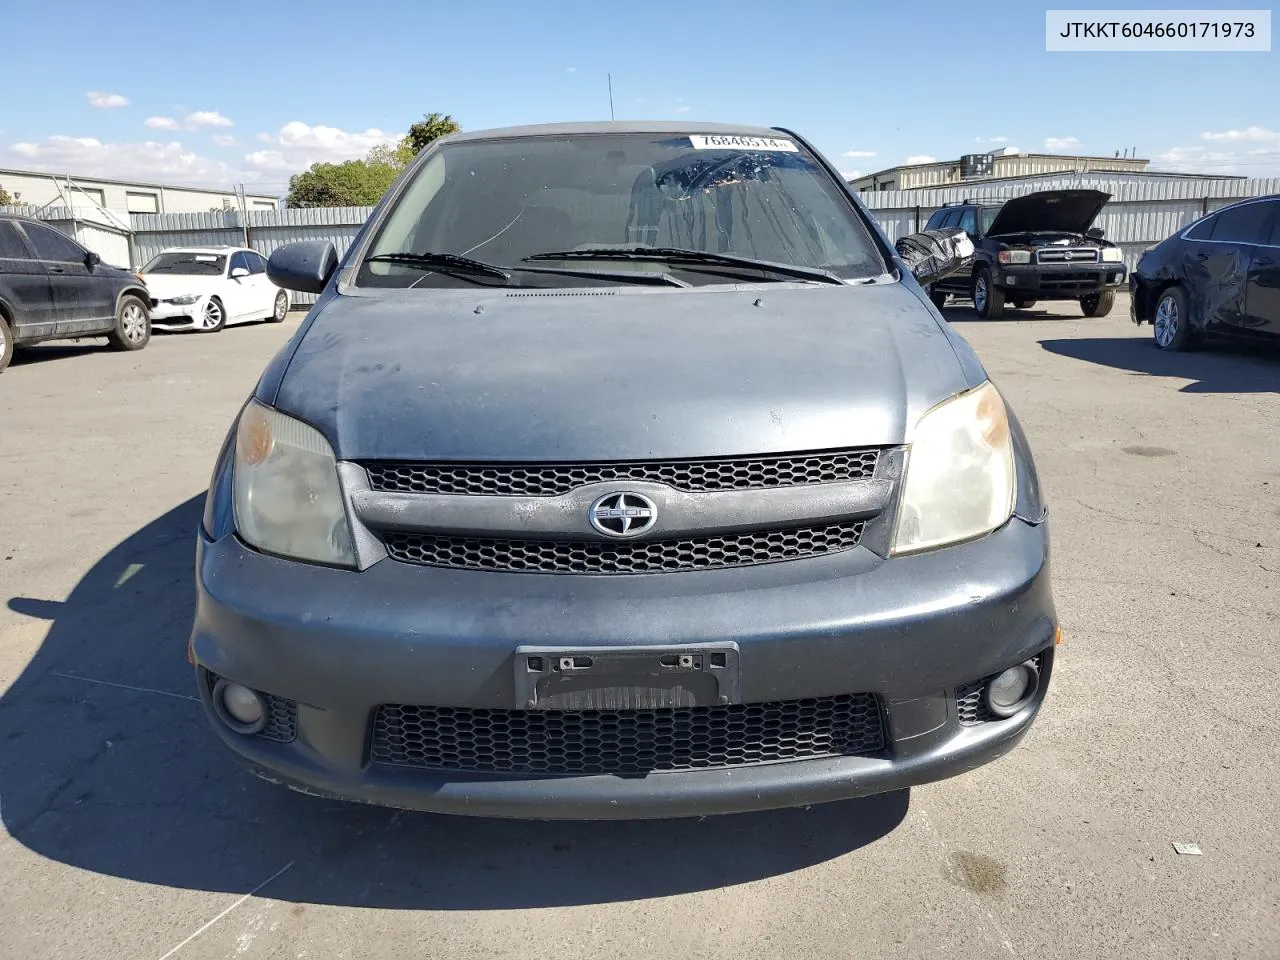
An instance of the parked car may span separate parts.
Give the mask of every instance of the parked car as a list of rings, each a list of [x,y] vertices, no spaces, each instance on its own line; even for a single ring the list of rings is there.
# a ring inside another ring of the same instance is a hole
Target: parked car
[[[226,325],[256,320],[284,321],[290,306],[289,293],[274,285],[266,275],[264,259],[252,249],[232,247],[193,247],[167,249],[144,266],[142,273],[152,294],[152,322],[160,330],[192,330],[207,333],[221,331]]]
[[[545,818],[673,817],[801,805],[897,789],[962,773],[1004,754],[1025,734],[1046,696],[1058,631],[1049,580],[1046,510],[1024,433],[969,345],[931,308],[922,288],[834,168],[802,138],[785,130],[661,123],[594,123],[473,132],[438,139],[417,156],[340,261],[330,242],[301,242],[274,251],[267,272],[278,285],[322,295],[300,330],[269,364],[218,454],[198,540],[198,599],[189,648],[199,695],[219,738],[262,776],[309,793],[447,813]],[[915,245],[926,260],[961,253],[946,235]]]
[[[1144,253],[1130,278],[1131,318],[1138,324],[1151,323],[1157,348],[1176,351],[1189,349],[1206,335],[1273,341],[1280,336],[1280,194],[1233,203],[1195,222]]]
[[[1102,230],[1091,228],[1110,194],[1094,190],[1052,190],[1029,194],[998,204],[967,202],[945,206],[931,216],[926,229],[964,229],[976,246],[971,268],[930,286],[930,297],[941,310],[949,295],[970,297],[980,319],[1000,318],[1007,303],[1024,310],[1043,300],[1078,300],[1085,317],[1106,316],[1112,308],[1116,290],[1123,288],[1126,272],[1121,249],[1103,238]]]
[[[42,221],[0,213],[0,371],[9,365],[15,348],[50,340],[106,336],[114,349],[137,350],[145,347],[150,338],[149,295],[141,278],[130,271],[103,264],[100,257]]]

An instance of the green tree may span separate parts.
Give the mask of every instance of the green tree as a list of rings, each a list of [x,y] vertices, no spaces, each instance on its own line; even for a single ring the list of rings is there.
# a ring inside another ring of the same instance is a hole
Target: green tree
[[[451,116],[433,112],[424,116],[423,120],[412,124],[400,144],[402,148],[407,146],[414,156],[432,142],[440,137],[459,132],[462,128]]]
[[[291,178],[287,201],[290,207],[367,206],[376,204],[400,170],[385,163],[371,163],[365,160],[353,160],[338,164],[316,163],[310,169]]]
[[[461,128],[451,116],[432,112],[410,127],[408,132],[394,145],[384,145],[373,148],[365,158],[338,164],[317,162],[306,171],[292,177],[286,201],[289,207],[366,206],[376,204],[398,175],[420,150],[439,137],[458,132]]]
[[[0,185],[0,206],[7,206],[12,205],[14,201],[8,192]]]

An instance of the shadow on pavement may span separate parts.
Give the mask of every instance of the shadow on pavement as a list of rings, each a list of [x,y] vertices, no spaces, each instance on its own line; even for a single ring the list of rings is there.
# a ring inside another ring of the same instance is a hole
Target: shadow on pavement
[[[21,366],[95,353],[104,352],[109,349],[104,338],[79,341],[43,343],[15,348],[10,364],[14,368]]]
[[[1058,322],[1087,319],[1105,321],[1107,317],[1085,318],[1078,314],[1066,314],[1049,310],[1040,306],[1024,309],[1007,307],[999,319],[991,320],[984,320],[978,317],[969,303],[958,305],[948,305],[942,312],[945,319],[951,324],[962,323],[996,324],[1020,321],[1043,321]]]
[[[97,873],[179,888],[246,893],[291,863],[261,894],[286,901],[393,908],[500,909],[622,901],[732,885],[802,869],[866,846],[893,830],[908,812],[908,792],[799,810],[669,822],[547,823],[450,818],[319,800],[261,782],[239,767],[207,727],[184,653],[193,613],[194,543],[202,497],[194,497],[135,532],[96,563],[64,603],[22,596],[6,598],[13,611],[52,622],[44,645],[0,702],[0,785],[4,827],[17,841],[44,857]]]
[[[1255,393],[1280,392],[1280,349],[1246,344],[1209,343],[1192,352],[1174,353],[1159,350],[1149,337],[1117,337],[1046,340],[1039,341],[1045,350],[1058,355],[1151,376],[1180,378],[1196,381],[1181,388],[1182,393]]]

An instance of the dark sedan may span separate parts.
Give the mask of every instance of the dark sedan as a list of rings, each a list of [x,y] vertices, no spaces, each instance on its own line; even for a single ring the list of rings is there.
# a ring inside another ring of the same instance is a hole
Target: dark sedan
[[[1189,349],[1205,336],[1223,336],[1275,342],[1280,336],[1280,195],[1237,202],[1205,217],[1145,253],[1130,277],[1131,317],[1136,324],[1152,323],[1156,345],[1161,349],[1178,351]]]
[[[220,738],[263,776],[318,794],[441,812],[545,818],[614,818],[698,815],[807,804],[897,789],[966,772],[1011,750],[1036,717],[1050,680],[1058,625],[1049,584],[1047,516],[1026,438],[975,354],[929,303],[918,281],[829,163],[799,137],[779,129],[616,123],[475,132],[440,139],[420,153],[341,260],[325,241],[278,248],[267,269],[276,283],[321,296],[300,330],[270,365],[231,428],[216,466],[198,546],[196,614],[190,649],[201,699]],[[965,253],[942,236],[912,244],[924,262]]]

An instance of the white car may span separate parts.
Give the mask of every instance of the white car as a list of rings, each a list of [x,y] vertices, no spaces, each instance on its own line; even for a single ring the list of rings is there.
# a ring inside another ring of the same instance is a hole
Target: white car
[[[162,330],[194,330],[202,332],[217,332],[226,325],[254,320],[284,321],[290,306],[289,293],[274,285],[266,275],[264,259],[254,250],[232,247],[192,247],[166,249],[144,267],[141,273],[151,294],[152,327]]]

